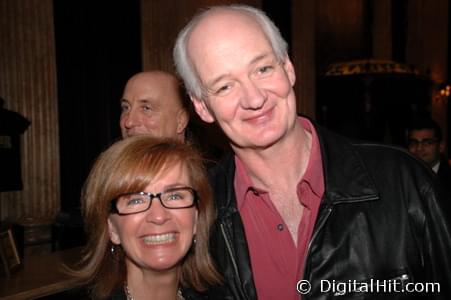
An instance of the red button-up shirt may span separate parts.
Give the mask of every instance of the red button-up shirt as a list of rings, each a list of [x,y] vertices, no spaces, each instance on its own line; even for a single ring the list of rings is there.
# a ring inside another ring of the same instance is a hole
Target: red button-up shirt
[[[250,252],[252,271],[258,297],[261,300],[271,299],[298,300],[300,296],[296,289],[296,284],[302,277],[308,244],[311,238],[321,199],[324,192],[324,183],[322,163],[318,137],[312,124],[306,119],[300,117],[298,120],[304,129],[311,133],[312,143],[310,155],[305,174],[297,186],[298,199],[303,208],[303,214],[298,229],[298,246],[296,247],[287,226],[269,197],[269,192],[255,189],[243,163],[235,156],[236,169],[234,185],[236,193],[238,208],[244,225],[248,247]]]

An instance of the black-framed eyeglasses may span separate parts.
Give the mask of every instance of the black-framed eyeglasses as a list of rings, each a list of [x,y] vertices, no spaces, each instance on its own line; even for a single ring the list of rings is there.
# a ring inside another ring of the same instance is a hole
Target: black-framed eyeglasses
[[[438,143],[438,139],[436,138],[428,138],[420,140],[414,139],[409,139],[408,142],[408,146],[411,147],[417,147],[420,145],[427,147],[429,147]]]
[[[163,207],[170,209],[180,209],[193,207],[197,202],[197,193],[192,187],[175,187],[156,194],[144,192],[130,193],[123,194],[119,196],[111,202],[111,212],[120,215],[125,215],[134,214],[146,211],[151,207],[152,201],[154,198],[158,198]]]

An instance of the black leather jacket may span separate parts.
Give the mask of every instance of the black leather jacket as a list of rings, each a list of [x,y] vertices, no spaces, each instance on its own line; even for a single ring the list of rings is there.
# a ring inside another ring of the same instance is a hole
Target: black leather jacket
[[[344,138],[317,127],[323,161],[325,188],[313,234],[309,246],[304,277],[311,285],[311,291],[303,295],[302,299],[404,299],[451,299],[451,237],[437,200],[442,196],[435,188],[436,184],[431,173],[405,152],[393,147],[373,144],[353,143]],[[210,173],[217,206],[218,218],[212,234],[211,245],[213,255],[224,278],[223,285],[210,288],[208,299],[257,299],[252,276],[249,255],[242,221],[237,209],[233,181],[235,169],[233,155],[229,155]],[[440,293],[382,293],[384,280],[387,288],[391,285],[391,291],[413,288],[412,283],[440,283]],[[335,291],[326,281],[337,283]],[[365,289],[372,289],[375,293],[364,293]],[[380,292],[375,292],[378,285]],[[348,283],[347,289],[342,286]]]

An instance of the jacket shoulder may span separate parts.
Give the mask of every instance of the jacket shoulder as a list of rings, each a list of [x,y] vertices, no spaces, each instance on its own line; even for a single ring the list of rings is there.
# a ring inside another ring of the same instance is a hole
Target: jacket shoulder
[[[379,170],[382,168],[392,168],[397,169],[405,167],[409,169],[421,170],[421,172],[431,173],[426,165],[421,161],[410,154],[406,149],[392,145],[351,139],[334,133],[324,128],[318,127],[317,129],[323,142],[324,150],[326,156],[330,154],[336,156],[338,152],[344,153],[349,157],[360,159],[362,163],[373,166]]]
[[[403,171],[407,171],[411,174],[419,174],[430,178],[432,175],[432,171],[426,164],[410,154],[407,150],[397,146],[383,144],[364,142],[351,142],[360,155],[364,163],[378,170],[383,168],[397,172]]]

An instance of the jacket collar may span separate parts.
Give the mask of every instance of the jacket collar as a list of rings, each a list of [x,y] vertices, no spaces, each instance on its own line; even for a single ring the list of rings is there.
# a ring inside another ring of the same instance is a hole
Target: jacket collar
[[[353,144],[345,138],[320,127],[311,120],[318,135],[323,163],[323,170],[325,181],[325,192],[322,201],[326,204],[350,203],[355,202],[374,200],[379,198],[377,189],[373,180],[356,149],[356,145]],[[212,174],[213,184],[219,216],[226,216],[237,211],[235,194],[233,180],[235,172],[234,153],[227,153]]]
[[[346,202],[355,202],[371,200],[375,200],[379,198],[377,189],[373,179],[367,169],[358,152],[355,144],[343,137],[335,134],[314,124],[318,134],[323,162],[325,185],[326,188],[324,197],[324,201],[330,201],[332,204]]]

